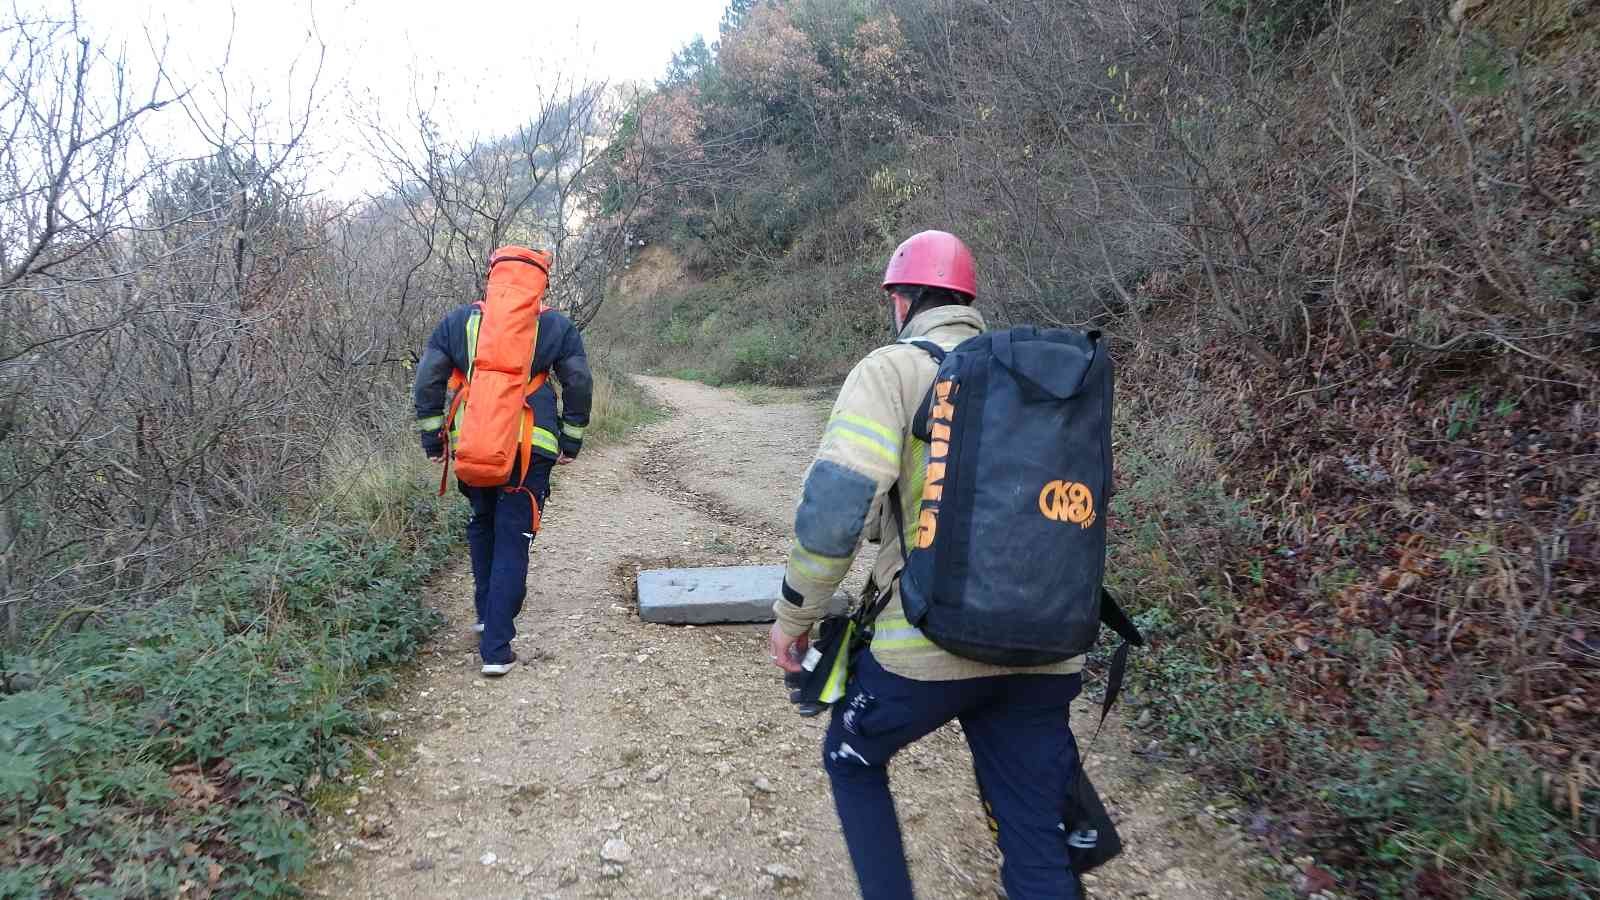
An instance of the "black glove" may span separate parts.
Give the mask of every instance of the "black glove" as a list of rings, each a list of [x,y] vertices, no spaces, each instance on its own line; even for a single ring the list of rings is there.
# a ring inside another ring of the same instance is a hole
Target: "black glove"
[[[829,705],[804,699],[804,688],[811,673],[806,671],[799,672],[784,672],[784,683],[789,690],[789,701],[794,704],[799,715],[803,717],[813,717],[827,709]]]
[[[419,432],[422,449],[430,459],[437,459],[445,454],[444,439],[439,431],[431,430],[425,430]]]

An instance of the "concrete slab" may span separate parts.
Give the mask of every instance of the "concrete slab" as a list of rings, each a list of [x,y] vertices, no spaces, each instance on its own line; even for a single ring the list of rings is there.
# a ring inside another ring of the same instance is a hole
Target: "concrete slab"
[[[637,583],[640,616],[644,621],[661,624],[694,624],[768,622],[773,621],[772,604],[780,598],[784,566],[742,566],[649,570],[640,572]],[[849,598],[842,594],[835,597],[831,609],[840,612],[848,606]]]

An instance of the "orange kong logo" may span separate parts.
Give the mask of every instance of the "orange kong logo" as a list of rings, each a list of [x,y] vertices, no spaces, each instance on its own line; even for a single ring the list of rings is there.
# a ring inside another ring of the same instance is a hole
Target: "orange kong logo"
[[[955,408],[952,401],[953,384],[948,379],[937,383],[935,387],[936,402],[930,413],[930,446],[916,544],[919,549],[925,549],[933,545],[937,529],[937,521],[945,476]]]
[[[1085,484],[1056,480],[1045,485],[1039,496],[1039,509],[1046,519],[1077,524],[1084,528],[1092,526],[1096,519],[1092,492]]]

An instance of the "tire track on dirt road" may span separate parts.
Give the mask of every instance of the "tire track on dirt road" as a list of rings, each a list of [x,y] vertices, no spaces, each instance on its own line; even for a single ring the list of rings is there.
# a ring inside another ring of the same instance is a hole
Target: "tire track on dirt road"
[[[470,574],[463,559],[439,579],[433,600],[450,621],[380,716],[393,751],[386,766],[352,781],[348,802],[319,819],[318,864],[306,883],[313,895],[338,898],[743,897],[851,897],[855,887],[818,757],[823,721],[795,717],[765,656],[765,626],[673,628],[643,624],[636,615],[632,581],[640,566],[772,564],[783,561],[789,517],[826,410],[799,392],[759,406],[725,390],[665,379],[644,379],[647,388],[676,413],[616,447],[592,450],[558,475],[530,569],[530,590],[516,646],[525,662],[499,681],[479,677],[472,626]],[[1128,852],[1095,879],[1094,896],[1192,899],[1260,896],[1243,877],[1242,852],[1219,833],[1184,824],[1185,784],[1125,754],[1126,735],[1112,723],[1090,769],[1121,817]],[[910,748],[893,765],[897,801],[920,897],[994,898],[996,856],[975,799],[968,754],[953,725]]]

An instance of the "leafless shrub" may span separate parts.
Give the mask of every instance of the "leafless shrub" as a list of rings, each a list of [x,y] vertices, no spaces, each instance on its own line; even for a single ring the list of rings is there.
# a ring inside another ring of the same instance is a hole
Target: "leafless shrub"
[[[12,642],[63,617],[75,623],[171,593],[211,562],[282,522],[368,506],[345,495],[357,451],[389,452],[417,350],[442,309],[476,297],[486,252],[500,242],[522,241],[554,249],[559,261],[551,296],[583,322],[596,310],[609,268],[624,250],[625,221],[594,227],[588,174],[604,150],[608,115],[601,88],[562,83],[541,101],[527,126],[504,138],[464,143],[447,140],[421,115],[412,137],[373,132],[392,190],[365,202],[330,202],[307,185],[318,161],[308,148],[322,96],[323,47],[314,36],[291,62],[295,94],[267,104],[224,63],[191,82],[163,69],[157,39],[152,59],[134,61],[93,44],[71,10],[58,21],[13,17],[0,26],[0,50],[7,60],[0,84],[0,603]],[[158,114],[207,146],[193,159],[164,159],[146,142],[151,117]]]

